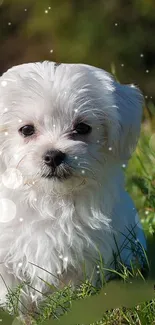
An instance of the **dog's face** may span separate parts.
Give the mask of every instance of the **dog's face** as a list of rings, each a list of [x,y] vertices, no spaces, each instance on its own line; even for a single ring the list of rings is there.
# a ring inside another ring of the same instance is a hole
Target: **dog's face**
[[[57,65],[52,62],[44,62],[20,65],[9,70],[0,78],[0,136],[1,168],[3,172],[8,168],[14,168],[20,171],[25,183],[34,183],[43,184],[60,182],[64,184],[70,182],[75,185],[92,180],[99,181],[104,172],[105,166],[120,164],[129,157],[136,144],[140,128],[142,95],[135,87],[123,86],[114,81],[112,77],[102,70],[90,66],[79,64],[63,64]]]

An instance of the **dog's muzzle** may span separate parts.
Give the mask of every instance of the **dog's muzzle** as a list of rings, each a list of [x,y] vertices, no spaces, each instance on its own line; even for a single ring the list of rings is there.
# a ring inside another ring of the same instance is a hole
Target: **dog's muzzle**
[[[71,176],[71,169],[65,162],[66,154],[58,150],[49,150],[51,151],[47,151],[43,157],[44,166],[45,165],[48,167],[47,172],[43,172],[42,175],[42,177],[49,178],[56,178],[60,180],[66,179],[67,178]]]

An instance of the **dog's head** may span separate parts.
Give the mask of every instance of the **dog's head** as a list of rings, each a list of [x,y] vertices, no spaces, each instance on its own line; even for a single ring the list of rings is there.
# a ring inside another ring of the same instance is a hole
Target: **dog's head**
[[[99,181],[103,174],[107,172],[107,167],[121,164],[129,158],[136,145],[140,130],[143,97],[138,89],[132,86],[121,85],[115,81],[111,75],[100,69],[82,64],[62,64],[58,65],[52,62],[45,62],[41,63],[33,63],[20,65],[9,70],[0,78],[0,135],[1,169],[13,168],[19,170],[25,182],[51,183],[51,182],[67,184],[67,182],[77,185],[84,181],[95,180]]]

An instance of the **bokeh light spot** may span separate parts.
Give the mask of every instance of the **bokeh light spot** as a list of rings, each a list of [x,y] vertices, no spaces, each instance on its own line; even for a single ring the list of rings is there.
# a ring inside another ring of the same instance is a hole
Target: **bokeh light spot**
[[[2,88],[3,87],[6,87],[7,85],[7,81],[3,80],[1,83]]]
[[[14,219],[16,215],[16,206],[14,202],[13,201],[6,198],[1,198],[0,201],[0,222],[4,223],[7,222],[8,222]]]
[[[9,168],[3,173],[2,177],[2,181],[5,187],[12,189],[16,189],[16,188],[20,187],[21,183],[22,185],[23,179],[21,172],[18,169],[14,168]]]

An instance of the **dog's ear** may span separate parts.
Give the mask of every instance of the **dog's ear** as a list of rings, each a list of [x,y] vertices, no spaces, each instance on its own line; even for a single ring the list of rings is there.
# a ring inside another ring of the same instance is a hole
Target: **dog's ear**
[[[99,82],[99,85],[103,99],[103,103],[105,103],[105,97],[108,105],[103,104],[103,113],[105,122],[104,127],[106,131],[105,137],[107,138],[106,146],[112,149],[113,154],[121,161],[127,161],[130,157],[132,153],[136,146],[140,133],[141,120],[142,116],[143,96],[139,89],[133,85],[121,85],[120,83],[116,82],[112,75],[108,73],[103,70],[95,68],[93,71]]]
[[[118,140],[117,138],[118,143],[116,144],[118,151],[119,157],[120,155],[121,160],[128,160],[131,156],[132,152],[135,150],[138,140],[140,133],[142,113],[143,99],[142,94],[139,89],[132,85],[122,85],[116,82],[115,83],[115,89],[113,94],[116,105],[116,108],[118,112],[118,121],[119,125]]]

